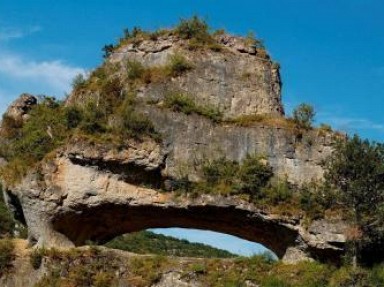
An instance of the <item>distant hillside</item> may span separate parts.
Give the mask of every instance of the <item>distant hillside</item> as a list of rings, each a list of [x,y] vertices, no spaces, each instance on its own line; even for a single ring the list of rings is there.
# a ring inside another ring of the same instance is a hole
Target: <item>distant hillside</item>
[[[128,251],[140,254],[153,254],[184,257],[225,258],[229,258],[237,256],[225,250],[218,249],[201,243],[192,243],[186,240],[182,240],[175,238],[147,231],[143,231],[134,233],[127,234],[117,237],[105,245],[108,247]]]

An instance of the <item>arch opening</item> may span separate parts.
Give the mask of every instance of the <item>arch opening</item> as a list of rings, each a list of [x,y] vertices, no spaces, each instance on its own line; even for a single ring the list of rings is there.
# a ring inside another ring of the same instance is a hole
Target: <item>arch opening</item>
[[[119,235],[149,229],[174,227],[192,229],[207,230],[235,236],[246,240],[262,244],[279,258],[283,257],[290,246],[294,246],[297,236],[297,232],[272,219],[268,220],[250,211],[229,206],[200,205],[184,207],[177,206],[147,205],[117,205],[110,203],[90,208],[86,206],[76,206],[81,212],[74,210],[62,214],[52,221],[54,229],[64,235],[76,245],[83,245],[88,240],[100,243],[105,243]]]
[[[220,249],[225,250],[235,255],[249,257],[255,255],[260,255],[267,254],[271,255],[275,260],[278,257],[271,250],[267,248],[262,244],[243,239],[236,236],[226,234],[208,230],[191,229],[183,228],[175,228],[171,227],[169,228],[149,229],[148,231],[158,234],[169,236],[182,240],[186,240],[192,243],[200,243]]]

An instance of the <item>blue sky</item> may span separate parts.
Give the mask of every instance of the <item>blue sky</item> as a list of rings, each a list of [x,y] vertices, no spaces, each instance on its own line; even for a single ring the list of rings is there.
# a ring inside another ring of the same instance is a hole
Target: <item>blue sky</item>
[[[283,100],[288,114],[297,105],[302,102],[312,103],[317,111],[317,121],[331,124],[334,128],[353,133],[378,141],[384,141],[384,122],[383,101],[384,79],[384,0],[254,0],[250,1],[186,0],[141,1],[115,0],[104,1],[94,0],[27,0],[1,0],[0,7],[0,113],[4,111],[7,105],[22,92],[53,95],[60,98],[69,91],[72,78],[77,74],[95,68],[101,61],[101,49],[104,44],[115,42],[121,36],[123,29],[138,26],[147,29],[170,27],[181,18],[197,14],[206,19],[213,28],[224,28],[233,33],[244,35],[251,31],[264,41],[273,59],[280,62],[283,82]]]

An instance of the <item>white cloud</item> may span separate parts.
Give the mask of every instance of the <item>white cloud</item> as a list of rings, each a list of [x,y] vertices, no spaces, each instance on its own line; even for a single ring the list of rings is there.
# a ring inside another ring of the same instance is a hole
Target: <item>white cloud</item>
[[[34,26],[24,29],[9,27],[1,27],[0,30],[0,41],[10,41],[10,40],[22,38],[26,36],[37,32],[41,30],[41,27],[39,26]]]
[[[23,59],[23,58],[17,55],[9,54],[0,54],[0,74],[2,73],[8,78],[16,80],[39,82],[42,87],[47,86],[61,94],[68,91],[72,80],[77,74],[86,72],[81,68],[68,65],[59,60],[51,61],[44,61],[40,62]]]
[[[60,60],[48,61],[40,61],[31,60],[16,54],[5,51],[0,49],[0,84],[1,88],[0,93],[0,114],[2,114],[10,103],[12,101],[22,93],[27,92],[33,94],[43,94],[53,96],[60,98],[71,90],[71,84],[74,77],[80,73],[86,73],[83,68],[67,64]]]
[[[321,118],[322,122],[328,123],[335,128],[346,132],[350,134],[359,133],[363,132],[364,133],[372,134],[368,131],[374,132],[375,134],[384,135],[384,124],[378,123],[366,118],[355,118],[351,117],[333,116],[326,116]]]

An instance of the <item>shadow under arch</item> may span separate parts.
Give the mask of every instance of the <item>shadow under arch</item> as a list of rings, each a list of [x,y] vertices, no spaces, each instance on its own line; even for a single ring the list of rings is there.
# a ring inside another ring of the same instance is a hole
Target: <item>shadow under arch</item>
[[[276,254],[278,258],[282,258],[290,246],[295,246],[295,242],[298,236],[298,232],[285,226],[278,221],[260,216],[251,211],[230,206],[199,205],[186,207],[167,205],[121,205],[110,203],[92,207],[82,205],[73,210],[63,213],[56,217],[52,223],[55,230],[63,234],[77,246],[85,244],[87,240],[104,243],[119,235],[152,228],[164,228],[175,227],[208,230],[231,235],[254,242],[262,244]]]

